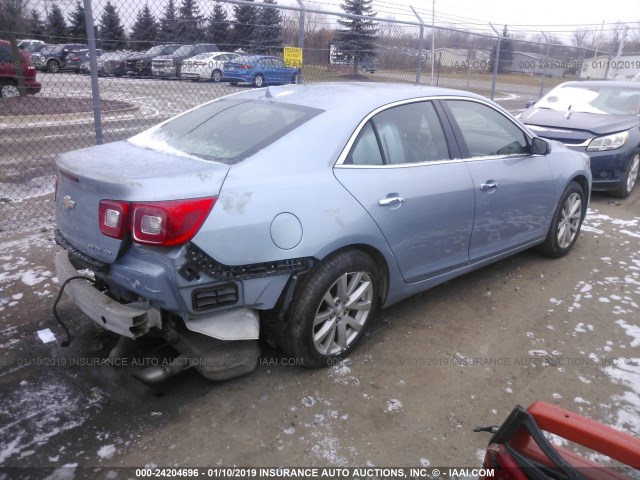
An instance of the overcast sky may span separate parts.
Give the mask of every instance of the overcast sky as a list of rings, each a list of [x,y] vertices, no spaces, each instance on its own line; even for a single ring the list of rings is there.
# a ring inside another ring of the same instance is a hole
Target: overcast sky
[[[610,31],[615,28],[615,22],[626,23],[630,28],[630,37],[640,39],[640,0],[608,0],[604,1],[564,0],[538,0],[527,2],[515,0],[435,0],[435,13],[436,25],[455,25],[476,31],[491,32],[489,22],[501,29],[504,24],[508,25],[510,31],[520,31],[530,34],[535,34],[541,31],[558,32],[557,36],[567,41],[575,28]],[[425,22],[431,24],[432,0],[374,0],[374,9],[378,14],[378,18],[416,19],[409,6],[414,6]],[[111,0],[117,6],[126,26],[131,25],[137,12],[146,1],[158,15],[163,10],[168,0]],[[340,0],[303,0],[307,7],[336,12],[340,11]],[[106,0],[93,0],[94,16],[97,22]],[[66,13],[73,10],[76,0],[58,0],[57,2]],[[201,11],[209,13],[212,8],[213,0],[199,0]],[[297,5],[297,0],[277,0],[281,5]],[[30,6],[44,6],[45,0],[30,0]],[[49,5],[56,0],[46,0]],[[176,0],[176,5],[180,4],[182,0]]]

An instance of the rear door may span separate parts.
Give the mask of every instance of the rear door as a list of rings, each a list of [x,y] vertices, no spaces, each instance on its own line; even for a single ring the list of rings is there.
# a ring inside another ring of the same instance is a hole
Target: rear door
[[[348,153],[344,153],[334,169],[335,176],[368,212],[380,228],[391,248],[405,281],[410,283],[429,278],[464,265],[468,262],[468,250],[473,225],[474,201],[473,183],[465,162],[459,159],[455,145],[450,141],[451,127],[442,124],[435,104],[430,101],[411,101],[388,106],[373,114],[361,125],[358,135],[350,144]]]
[[[443,102],[459,142],[459,147],[467,163],[474,183],[475,211],[475,221],[469,252],[470,260],[474,262],[524,245],[546,235],[551,214],[555,206],[554,183],[546,156],[530,155],[530,137],[514,120],[489,104],[473,99],[449,99]]]

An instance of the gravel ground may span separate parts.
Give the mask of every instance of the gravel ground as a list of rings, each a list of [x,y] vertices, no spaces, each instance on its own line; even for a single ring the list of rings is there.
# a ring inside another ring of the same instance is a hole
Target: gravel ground
[[[1,100],[2,111],[0,115],[5,116],[40,115],[56,114],[63,114],[87,112],[93,111],[93,104],[91,98],[54,98],[35,96],[26,96],[24,97],[6,98]],[[101,108],[103,112],[108,112],[128,109],[134,107],[131,103],[115,100],[100,100]]]
[[[640,190],[623,202],[601,194],[594,195],[581,237],[569,256],[553,261],[529,251],[447,283],[380,312],[364,340],[350,359],[329,369],[311,371],[291,365],[274,351],[264,351],[259,367],[247,376],[223,383],[208,382],[191,370],[153,388],[138,383],[129,376],[133,367],[100,365],[108,351],[106,337],[65,298],[59,308],[76,339],[68,349],[59,346],[64,334],[51,315],[51,305],[59,287],[53,268],[54,245],[50,223],[36,230],[0,233],[0,463],[5,467],[36,466],[61,469],[72,479],[76,468],[103,467],[92,478],[127,478],[126,472],[115,467],[155,465],[164,466],[479,466],[489,435],[473,433],[473,426],[502,423],[515,402],[526,406],[539,399],[582,414],[638,437],[640,433]],[[50,328],[57,340],[45,344],[38,332]],[[141,345],[133,357],[148,354],[149,345]]]

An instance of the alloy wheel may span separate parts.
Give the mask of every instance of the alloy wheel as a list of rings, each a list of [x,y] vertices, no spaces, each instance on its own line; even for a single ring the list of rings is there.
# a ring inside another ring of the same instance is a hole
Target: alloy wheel
[[[580,195],[574,191],[566,200],[563,206],[558,224],[557,237],[559,247],[563,249],[568,247],[573,241],[580,227],[582,211],[582,201]]]
[[[19,97],[20,96],[20,92],[19,88],[15,85],[11,84],[7,84],[0,86],[0,97],[5,98]]]
[[[325,294],[318,308],[314,319],[312,331],[314,345],[317,351],[324,355],[336,355],[347,349],[356,339],[365,324],[373,306],[373,282],[368,273],[361,271],[345,273],[336,280]]]
[[[631,192],[634,187],[635,183],[637,179],[638,173],[640,166],[640,153],[636,153],[633,158],[629,173],[626,180],[626,184],[627,192]]]

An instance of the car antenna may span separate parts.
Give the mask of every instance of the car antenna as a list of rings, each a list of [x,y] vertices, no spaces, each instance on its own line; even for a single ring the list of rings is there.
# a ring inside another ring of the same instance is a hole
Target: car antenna
[[[569,120],[571,116],[571,109],[572,105],[569,105],[567,112],[564,117],[567,120]]]

